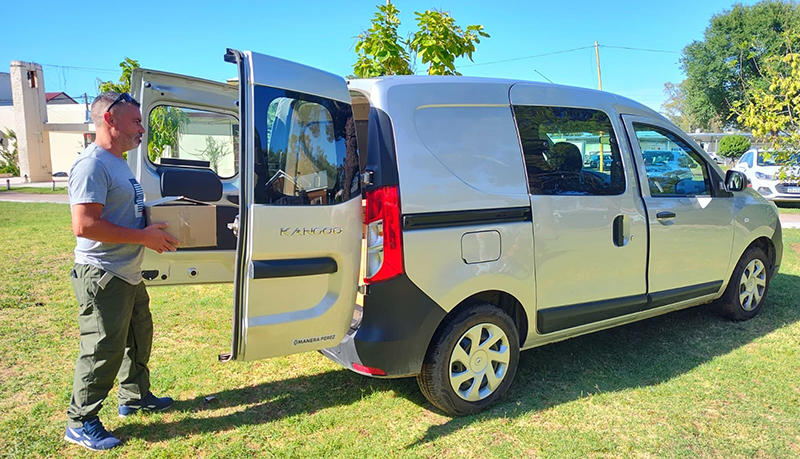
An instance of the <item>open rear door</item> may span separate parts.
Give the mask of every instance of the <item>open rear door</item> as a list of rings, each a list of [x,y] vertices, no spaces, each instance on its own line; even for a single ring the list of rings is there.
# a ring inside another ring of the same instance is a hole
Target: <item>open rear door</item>
[[[325,72],[265,55],[229,50],[225,59],[239,66],[240,151],[239,174],[240,208],[235,273],[233,340],[231,359],[250,360],[321,349],[339,344],[351,323],[357,292],[362,228],[359,163],[355,130],[348,87],[342,78]]]
[[[159,254],[151,250],[146,250],[142,266],[143,276],[149,285],[179,285],[217,283],[233,283],[237,239],[229,227],[238,213],[239,110],[237,106],[239,90],[237,85],[204,80],[187,76],[138,68],[133,71],[131,81],[131,94],[140,102],[145,132],[142,143],[134,150],[128,152],[128,163],[142,187],[146,203],[170,196],[185,196],[213,207],[214,218],[201,223],[207,233],[214,235],[214,243],[201,247],[178,247],[178,251]]]

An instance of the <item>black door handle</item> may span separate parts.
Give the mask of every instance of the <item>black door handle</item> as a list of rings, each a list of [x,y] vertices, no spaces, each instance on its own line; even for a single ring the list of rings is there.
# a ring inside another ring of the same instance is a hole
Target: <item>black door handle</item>
[[[660,219],[668,219],[675,218],[676,214],[673,212],[667,211],[663,211],[665,212],[661,212],[657,213],[657,218]]]
[[[625,246],[624,227],[624,215],[618,215],[613,222],[613,242],[615,246],[620,247]]]

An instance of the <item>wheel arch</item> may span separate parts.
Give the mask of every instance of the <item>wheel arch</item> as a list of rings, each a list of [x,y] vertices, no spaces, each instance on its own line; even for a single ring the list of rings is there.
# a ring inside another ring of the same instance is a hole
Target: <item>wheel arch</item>
[[[515,296],[507,292],[498,290],[488,290],[475,293],[464,299],[448,312],[446,316],[441,320],[434,335],[437,336],[441,329],[447,325],[453,317],[457,316],[460,312],[481,303],[488,303],[502,310],[511,317],[516,326],[520,341],[520,348],[524,344],[527,338],[529,323],[528,315],[521,303]],[[431,338],[431,343],[435,340]]]
[[[752,241],[739,255],[736,259],[737,261],[752,247],[758,247],[764,251],[768,258],[769,264],[770,275],[774,274],[774,270],[776,262],[776,248],[772,239],[765,236],[762,236]]]

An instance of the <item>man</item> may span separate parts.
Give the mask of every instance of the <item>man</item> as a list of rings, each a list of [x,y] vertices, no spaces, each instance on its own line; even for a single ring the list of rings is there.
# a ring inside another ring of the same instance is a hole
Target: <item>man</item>
[[[118,446],[120,441],[105,430],[97,415],[117,376],[119,380],[119,415],[123,417],[138,411],[153,411],[167,409],[174,401],[168,397],[158,398],[150,392],[148,362],[152,344],[153,326],[149,306],[149,298],[141,276],[141,263],[145,246],[158,252],[173,251],[178,241],[161,230],[166,224],[155,224],[145,227],[143,215],[143,192],[123,157],[124,153],[137,147],[144,132],[139,105],[130,95],[109,91],[100,95],[92,104],[91,115],[96,128],[96,140],[81,153],[71,168],[68,185],[71,208],[73,234],[77,237],[74,268],[71,273],[73,287],[79,304],[80,350],[76,365],[65,440],[93,450],[104,450]]]

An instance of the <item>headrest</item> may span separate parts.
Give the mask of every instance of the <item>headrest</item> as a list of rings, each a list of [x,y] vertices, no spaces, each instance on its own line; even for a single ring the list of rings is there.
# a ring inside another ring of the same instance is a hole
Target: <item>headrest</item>
[[[567,142],[557,142],[550,149],[550,163],[556,170],[567,172],[578,172],[582,169],[583,163],[583,158],[579,148],[574,144]]]

